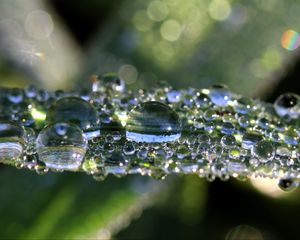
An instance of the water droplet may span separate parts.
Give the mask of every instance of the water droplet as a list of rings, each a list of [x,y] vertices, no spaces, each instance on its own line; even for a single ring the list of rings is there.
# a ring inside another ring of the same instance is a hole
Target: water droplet
[[[15,104],[19,103],[23,101],[23,92],[22,90],[17,88],[13,88],[12,90],[11,88],[7,96],[10,102],[15,103]]]
[[[96,162],[94,158],[90,159],[87,159],[83,162],[82,167],[83,170],[88,174],[94,174],[98,172],[98,167]]]
[[[36,97],[37,93],[37,89],[35,85],[28,85],[24,90],[25,96],[29,98],[33,98]]]
[[[100,135],[100,130],[95,127],[98,123],[99,119],[98,118],[97,112],[93,106],[89,103],[82,99],[77,97],[66,97],[60,99],[51,107],[47,113],[46,121],[49,123],[62,122],[69,122],[77,125],[83,130],[85,134],[88,139],[96,137]]]
[[[253,100],[247,97],[242,97],[238,99],[237,99],[235,103],[236,103],[234,107],[236,112],[240,113],[241,114],[245,114],[249,113],[249,112],[253,106]]]
[[[224,146],[235,146],[236,144],[236,140],[234,136],[230,135],[226,135],[222,137],[221,140],[221,144]]]
[[[280,179],[278,183],[278,186],[281,190],[286,191],[291,191],[297,188],[299,184],[299,182],[297,181],[292,180],[294,179]]]
[[[248,127],[250,123],[249,117],[242,115],[244,116],[239,117],[238,120],[239,125],[244,128]]]
[[[226,123],[223,123],[221,129],[221,133],[229,135],[234,133],[235,129],[232,123],[228,122],[224,122]]]
[[[222,106],[227,106],[229,101],[231,97],[231,93],[225,85],[214,85],[209,89],[209,93],[208,95],[211,100],[215,105]]]
[[[269,123],[268,119],[264,118],[261,118],[257,120],[257,123],[260,128],[264,129],[268,129],[269,127]]]
[[[162,103],[152,101],[154,102],[146,102],[139,105],[130,111],[128,116],[128,120],[126,126],[126,137],[131,140],[138,142],[163,142],[174,141],[181,137],[181,122],[177,113],[173,111],[170,107]]]
[[[36,141],[36,146],[39,160],[44,162],[48,168],[58,169],[63,170],[76,170],[80,165],[85,155],[87,148],[87,142],[80,128],[73,124],[69,123],[56,123],[46,127],[40,132]]]
[[[294,119],[299,117],[300,111],[300,99],[298,95],[291,93],[285,93],[287,94],[283,94],[278,97],[275,102],[274,105],[275,110],[279,116],[284,117],[282,116],[287,116]]]
[[[272,160],[274,157],[275,153],[273,145],[269,141],[261,140],[255,144],[251,150],[252,150],[252,154],[256,157],[260,159],[258,160],[265,161]]]
[[[232,173],[239,173],[237,174],[245,173],[246,169],[247,169],[245,164],[240,162],[229,162],[228,165],[228,171]]]
[[[210,109],[209,109],[205,111],[203,117],[205,120],[209,122],[212,121],[218,117],[218,116],[214,110]]]
[[[176,103],[180,101],[181,97],[181,92],[176,90],[172,90],[168,92],[166,93],[168,94],[166,94],[168,102],[172,103]]]
[[[134,143],[128,142],[126,142],[123,147],[123,151],[125,155],[132,155],[134,154],[136,150],[133,144]]]
[[[124,159],[123,155],[119,152],[113,152],[112,154],[105,158],[105,166],[107,173],[112,173],[117,176],[120,176],[126,174],[126,169],[128,164],[126,160]]]
[[[41,91],[40,89],[37,93],[36,98],[39,102],[44,102],[48,101],[50,97],[50,93],[47,91],[43,89]]]
[[[7,163],[11,163],[16,160],[22,155],[24,148],[24,143],[25,133],[24,129],[20,126],[12,122],[8,122],[2,121],[0,123],[0,162]]]
[[[121,79],[119,78],[118,74],[114,73],[107,73],[100,76],[99,76],[97,80],[93,82],[92,89],[93,92],[105,92],[108,90],[112,90],[116,92],[123,92],[125,89],[125,82]]]
[[[248,132],[243,135],[242,142],[242,147],[245,149],[251,149],[254,144],[261,140],[262,140],[262,138],[260,134],[253,132]]]
[[[35,166],[35,170],[37,174],[42,175],[46,174],[48,172],[48,168],[47,168],[45,163],[40,161],[39,160]]]

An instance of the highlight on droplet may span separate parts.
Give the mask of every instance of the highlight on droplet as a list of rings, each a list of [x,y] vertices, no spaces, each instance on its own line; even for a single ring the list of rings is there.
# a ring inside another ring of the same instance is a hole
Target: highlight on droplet
[[[300,44],[300,37],[299,33],[293,30],[286,30],[282,35],[281,39],[281,43],[282,47],[288,50],[292,51],[296,49]]]

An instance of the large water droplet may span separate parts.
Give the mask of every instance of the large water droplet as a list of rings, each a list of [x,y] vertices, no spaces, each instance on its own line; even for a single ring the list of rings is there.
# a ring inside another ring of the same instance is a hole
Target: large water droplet
[[[263,161],[273,160],[275,152],[272,143],[269,142],[264,140],[261,140],[254,145],[252,149],[252,154],[256,157]]]
[[[214,85],[210,88],[208,96],[215,105],[222,106],[227,106],[232,94],[231,93],[225,85]]]
[[[181,122],[177,113],[168,106],[162,103],[153,101],[154,102],[146,102],[139,105],[130,111],[127,122],[126,127],[126,137],[131,140],[138,142],[164,142],[173,141],[181,137]]]
[[[298,117],[300,113],[300,98],[298,95],[291,93],[285,93],[287,94],[283,94],[278,97],[275,102],[274,105],[275,110],[279,116],[284,117],[282,116],[287,116],[291,118],[298,118]]]
[[[278,182],[278,186],[281,190],[286,191],[291,191],[297,188],[299,184],[300,183],[291,179],[280,179]]]
[[[17,159],[22,155],[24,148],[24,144],[25,132],[23,128],[22,127],[11,122],[1,121],[0,124],[0,162],[9,163],[11,163]]]
[[[98,117],[97,112],[93,106],[89,103],[82,99],[77,97],[66,97],[59,100],[51,107],[47,113],[47,117],[46,121],[49,123],[62,122],[69,122],[78,125],[84,132],[87,138],[92,138],[96,137],[100,135],[100,130],[95,128],[99,121]]]
[[[39,158],[39,160],[44,162],[48,168],[58,169],[65,170],[76,170],[80,165],[85,155],[87,148],[87,142],[80,128],[73,124],[69,123],[57,123],[45,127],[39,134],[36,143],[37,151]]]

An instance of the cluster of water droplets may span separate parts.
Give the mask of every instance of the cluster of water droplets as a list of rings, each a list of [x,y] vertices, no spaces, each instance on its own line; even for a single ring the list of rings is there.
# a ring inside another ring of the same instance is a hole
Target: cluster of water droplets
[[[0,89],[0,159],[2,163],[15,165],[20,168],[26,168],[34,170],[41,174],[47,172],[49,168],[54,171],[83,171],[91,175],[97,180],[103,180],[108,173],[118,176],[137,173],[161,179],[170,174],[197,174],[212,181],[217,177],[226,180],[232,176],[242,180],[252,176],[266,177],[279,179],[279,185],[282,189],[289,190],[297,186],[300,179],[300,123],[299,119],[300,109],[300,96],[291,93],[280,95],[273,105],[233,93],[225,86],[215,85],[208,89],[193,89],[177,90],[164,83],[153,89],[133,91],[125,90],[125,83],[114,73],[108,73],[96,78],[90,89],[73,92],[37,90],[33,85],[23,89]]]

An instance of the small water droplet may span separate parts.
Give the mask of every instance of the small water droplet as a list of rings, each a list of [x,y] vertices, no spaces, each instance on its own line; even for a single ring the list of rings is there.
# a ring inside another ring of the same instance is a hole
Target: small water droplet
[[[240,174],[245,173],[246,169],[247,169],[245,164],[240,162],[229,162],[228,165],[228,171],[231,173],[235,173]]]
[[[214,85],[209,89],[209,93],[208,95],[211,100],[215,105],[222,106],[227,106],[232,94],[231,93],[225,85]]]
[[[47,168],[45,163],[40,161],[39,160],[35,166],[35,170],[37,174],[42,175],[46,174],[48,172],[48,168]]]
[[[234,133],[235,129],[232,123],[228,122],[226,122],[222,124],[221,129],[221,133],[225,134],[230,135]]]
[[[248,127],[250,123],[249,117],[242,115],[244,116],[239,117],[238,120],[239,125],[244,128]]]
[[[154,102],[146,102],[139,105],[133,109],[129,113],[128,118],[126,126],[126,138],[138,142],[163,142],[174,141],[181,137],[181,122],[177,113],[173,111],[170,107],[162,103],[153,101]]]
[[[56,123],[46,127],[40,132],[36,141],[37,152],[38,154],[39,160],[44,162],[48,168],[58,169],[63,170],[76,170],[80,165],[85,155],[87,148],[87,142],[80,128],[73,124],[69,123]]]
[[[10,89],[8,94],[7,96],[10,102],[15,104],[20,103],[23,101],[24,95],[23,97],[23,92],[22,90],[17,88],[12,88],[14,89]]]
[[[242,97],[238,99],[237,98],[236,103],[234,107],[236,112],[240,113],[241,114],[245,114],[249,113],[249,112],[253,106],[253,100],[247,97]]]
[[[172,90],[168,92],[166,93],[168,94],[166,94],[168,102],[172,103],[176,103],[180,101],[181,97],[181,92],[176,90]]]
[[[242,147],[245,149],[251,149],[254,144],[261,140],[262,140],[262,139],[261,135],[255,132],[248,132],[243,135],[242,142]]]
[[[37,93],[37,89],[35,85],[28,85],[24,90],[25,96],[29,98],[33,98],[36,97]]]
[[[278,97],[275,102],[274,105],[275,110],[279,116],[284,117],[282,116],[287,116],[294,119],[299,117],[300,111],[300,98],[298,95],[291,93],[285,93],[287,94],[283,94]]]
[[[99,76],[97,80],[93,82],[92,89],[93,92],[105,92],[108,90],[112,90],[116,92],[123,92],[125,89],[125,82],[121,79],[119,78],[118,74],[114,73],[106,73],[100,76]]]
[[[286,191],[291,191],[297,188],[299,184],[299,182],[292,179],[280,179],[278,182],[278,186],[281,190]]]
[[[222,137],[221,140],[221,144],[224,146],[235,146],[236,144],[236,140],[234,136],[230,135],[226,135]]]
[[[136,150],[133,144],[134,143],[128,142],[126,142],[123,147],[123,151],[125,155],[132,155],[134,154]]]
[[[66,97],[60,99],[51,107],[47,113],[46,121],[49,123],[62,122],[69,122],[77,125],[83,130],[85,134],[88,139],[100,136],[100,129],[94,128],[97,124],[99,120],[96,109],[89,103],[82,99],[77,97]]]
[[[20,126],[12,122],[1,121],[0,124],[0,162],[9,163],[11,163],[19,158],[22,154],[24,149],[25,140],[25,133],[24,129]]]

